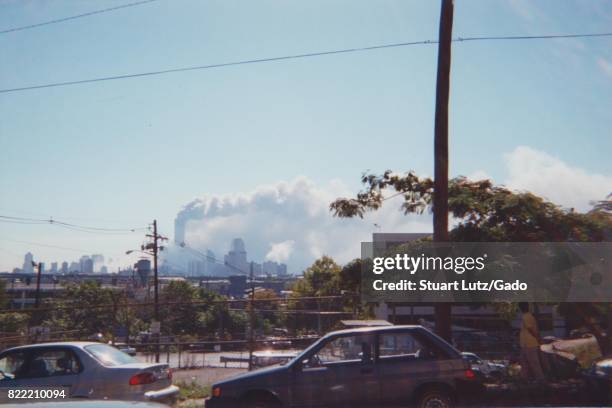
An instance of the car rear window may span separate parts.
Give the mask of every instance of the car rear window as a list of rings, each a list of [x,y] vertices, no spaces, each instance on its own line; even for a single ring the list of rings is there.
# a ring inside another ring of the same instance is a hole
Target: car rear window
[[[108,366],[117,366],[125,364],[134,363],[138,361],[129,355],[113,347],[103,344],[97,344],[93,345],[85,346],[85,349],[97,360],[102,364]]]

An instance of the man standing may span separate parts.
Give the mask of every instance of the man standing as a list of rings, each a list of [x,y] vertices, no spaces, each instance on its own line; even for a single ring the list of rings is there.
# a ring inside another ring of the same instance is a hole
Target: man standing
[[[545,379],[540,359],[540,337],[536,319],[529,310],[529,304],[526,302],[519,302],[519,308],[522,313],[522,323],[520,333],[521,361],[521,377],[526,380],[533,378],[540,381]]]

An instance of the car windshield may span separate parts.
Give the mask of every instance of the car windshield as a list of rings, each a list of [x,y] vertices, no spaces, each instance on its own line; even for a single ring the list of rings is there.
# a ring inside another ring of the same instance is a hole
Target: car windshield
[[[95,345],[86,346],[85,349],[97,359],[101,364],[108,366],[117,366],[125,364],[134,363],[138,361],[129,355],[113,347],[103,344],[97,344]]]

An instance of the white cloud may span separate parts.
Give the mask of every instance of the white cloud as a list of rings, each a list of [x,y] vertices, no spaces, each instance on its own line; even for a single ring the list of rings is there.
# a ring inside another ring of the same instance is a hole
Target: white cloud
[[[604,74],[610,78],[612,78],[612,63],[605,59],[601,57],[597,58],[597,63],[599,67]]]
[[[268,259],[286,262],[290,273],[299,273],[321,255],[330,255],[338,262],[343,263],[360,256],[360,242],[371,240],[372,233],[378,231],[374,224],[381,225],[381,232],[431,232],[431,215],[404,215],[400,208],[402,197],[387,201],[381,210],[369,214],[363,219],[335,219],[329,211],[329,204],[337,197],[355,195],[346,186],[335,180],[324,186],[318,186],[308,178],[300,177],[288,182],[280,182],[273,185],[263,185],[248,193],[205,197],[189,203],[177,217],[185,222],[185,242],[194,248],[213,250],[219,258],[226,253],[233,238],[240,237],[244,239],[249,258],[259,262]],[[174,258],[173,263],[180,262]]]
[[[553,202],[568,208],[574,208],[579,211],[585,211],[591,208],[590,201],[604,199],[612,190],[612,177],[594,173],[590,173],[580,168],[570,166],[558,158],[526,146],[520,146],[504,157],[509,176],[505,184],[512,189],[527,190],[544,197]]]

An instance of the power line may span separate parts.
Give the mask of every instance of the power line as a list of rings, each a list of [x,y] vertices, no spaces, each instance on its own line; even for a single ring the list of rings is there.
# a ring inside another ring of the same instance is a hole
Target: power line
[[[147,4],[159,0],[144,0],[139,2],[130,3],[114,7],[97,10],[76,15],[47,21],[24,26],[22,26],[1,30],[0,34],[4,34],[36,28],[48,25],[60,23],[80,18],[87,17],[94,15],[115,11],[121,9]]]
[[[584,34],[571,34],[549,35],[516,36],[491,36],[469,37],[458,37],[452,40],[452,42],[479,41],[516,40],[552,39],[577,38],[607,37],[612,36],[612,33],[588,33]]]
[[[87,226],[69,223],[62,221],[52,219],[54,218],[47,219],[43,219],[23,217],[19,217],[0,215],[0,222],[4,222],[22,224],[41,225],[48,224],[76,231],[92,233],[113,234],[123,234],[132,233],[138,231],[142,231],[147,229],[146,227],[136,228],[106,228]]]
[[[163,75],[167,74],[201,70],[260,63],[281,61],[331,55],[353,53],[371,51],[381,49],[402,47],[420,45],[433,45],[439,42],[436,40],[424,40],[420,41],[406,42],[369,46],[317,52],[265,58],[245,60],[187,67],[183,67],[161,70],[137,73],[68,81],[12,88],[0,89],[0,93],[8,93],[55,87],[59,87],[134,78]],[[488,41],[526,40],[549,39],[576,38],[611,37],[612,33],[570,34],[556,35],[522,36],[457,37],[451,41],[455,42]]]

